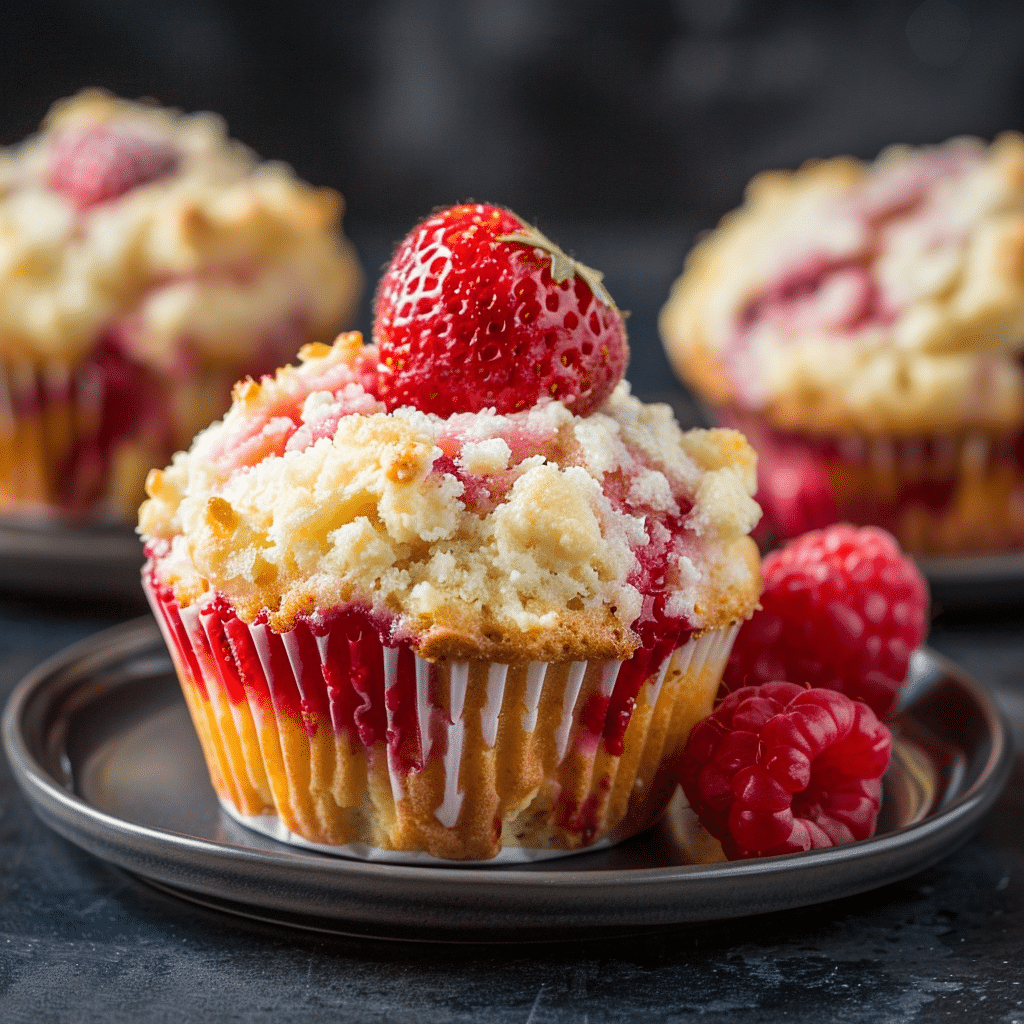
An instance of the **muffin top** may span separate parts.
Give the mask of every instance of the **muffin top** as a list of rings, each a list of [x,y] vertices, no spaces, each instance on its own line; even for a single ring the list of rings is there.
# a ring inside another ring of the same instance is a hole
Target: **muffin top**
[[[989,145],[962,137],[933,148],[892,147],[870,164],[847,158],[810,162],[796,172],[775,171],[758,175],[748,187],[745,203],[696,246],[661,315],[662,336],[676,371],[711,403],[763,411],[778,427],[810,431],[902,434],[963,429],[1004,429],[1024,420],[1024,383],[1019,358],[1024,345],[1024,138],[1006,133]]]
[[[361,286],[360,272],[349,243],[338,232],[343,200],[334,191],[306,186],[282,163],[262,163],[242,145],[228,138],[223,120],[209,112],[187,116],[152,104],[123,101],[99,90],[86,90],[53,106],[39,134],[0,154],[0,290],[0,350],[7,359],[59,360],[73,364],[92,349],[100,337],[110,336],[138,362],[165,370],[179,364],[232,365],[261,348],[274,350],[274,332],[330,339],[348,314]]]
[[[170,586],[183,607],[220,593],[248,623],[264,616],[273,630],[286,632],[297,620],[356,605],[384,624],[392,639],[408,641],[425,659],[476,658],[507,662],[626,658],[640,645],[637,623],[653,617],[674,620],[682,631],[704,631],[750,615],[760,591],[759,558],[748,534],[761,514],[754,500],[755,457],[740,434],[727,430],[680,430],[668,406],[641,404],[623,381],[593,414],[578,417],[557,399],[504,415],[489,409],[443,416],[404,406],[390,410],[381,400],[378,349],[347,333],[330,346],[306,345],[297,364],[235,387],[231,409],[165,469],[152,471],[139,521],[158,583]]]

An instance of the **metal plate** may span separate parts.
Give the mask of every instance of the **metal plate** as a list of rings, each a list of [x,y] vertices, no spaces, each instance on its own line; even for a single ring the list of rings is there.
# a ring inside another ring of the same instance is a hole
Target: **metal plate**
[[[920,558],[916,561],[929,584],[933,602],[945,609],[961,611],[996,605],[1024,604],[1024,552],[1012,552],[1003,554]]]
[[[698,863],[708,841],[678,798],[653,830],[608,850],[523,867],[412,867],[360,862],[286,847],[243,829],[221,814],[155,621],[148,618],[123,624],[68,649],[27,676],[12,695],[3,717],[3,740],[16,777],[33,808],[57,832],[96,855],[197,902],[260,919],[339,933],[426,940],[521,941],[716,920],[808,905],[882,886],[925,868],[967,838],[997,797],[1010,772],[1013,756],[1008,730],[985,690],[941,656],[929,651],[915,656],[876,838],[836,849],[735,863]]]
[[[0,589],[26,594],[113,601],[144,608],[145,600],[140,581],[140,572],[144,561],[141,541],[129,527],[120,525],[93,525],[73,526],[47,521],[0,519]]]

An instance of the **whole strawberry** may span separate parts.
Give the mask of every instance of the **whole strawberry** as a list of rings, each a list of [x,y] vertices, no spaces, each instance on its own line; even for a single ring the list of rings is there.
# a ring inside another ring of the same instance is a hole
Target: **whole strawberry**
[[[711,716],[694,726],[680,760],[680,781],[691,806],[706,830],[719,840],[728,859],[776,855],[835,846],[872,836],[882,799],[881,778],[889,765],[892,737],[868,706],[832,690],[811,689],[784,681],[736,690],[720,702]]]
[[[723,678],[723,690],[780,679],[837,690],[868,704],[883,720],[892,712],[908,672],[910,655],[925,638],[928,600],[927,585],[913,562],[902,553],[894,537],[879,528],[838,525],[805,534],[763,559],[764,590],[760,609],[741,627]]]
[[[442,210],[416,227],[401,243],[380,284],[376,299],[374,334],[380,357],[380,397],[390,409],[406,405],[443,416],[492,408],[504,414],[527,409],[546,399],[559,400],[578,415],[586,416],[602,406],[624,373],[629,351],[622,316],[601,283],[601,275],[569,258],[544,236],[508,210],[489,205],[469,204]]]
[[[113,124],[82,129],[68,129],[55,141],[49,172],[51,186],[83,209],[119,197],[131,189],[158,179],[172,172],[177,164],[177,154],[166,142],[140,135],[134,126]]]

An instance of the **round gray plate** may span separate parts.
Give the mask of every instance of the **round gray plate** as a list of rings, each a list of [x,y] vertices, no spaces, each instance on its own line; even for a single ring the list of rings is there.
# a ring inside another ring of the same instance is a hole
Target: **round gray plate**
[[[241,828],[220,812],[170,662],[152,618],[125,623],[76,645],[37,668],[15,689],[3,716],[3,740],[16,777],[36,813],[52,828],[87,851],[196,902],[256,918],[340,933],[427,940],[522,941],[708,921],[797,907],[854,894],[901,879],[939,859],[968,836],[997,797],[1009,774],[1013,757],[1008,730],[984,689],[939,655],[927,651],[915,657],[876,838],[836,849],[732,863],[695,862],[707,839],[678,799],[655,828],[612,849],[522,867],[412,867],[361,862],[289,848]]]
[[[0,589],[29,594],[116,601],[145,607],[140,574],[144,559],[141,541],[129,527],[116,525],[94,525],[72,526],[44,521],[0,519]]]

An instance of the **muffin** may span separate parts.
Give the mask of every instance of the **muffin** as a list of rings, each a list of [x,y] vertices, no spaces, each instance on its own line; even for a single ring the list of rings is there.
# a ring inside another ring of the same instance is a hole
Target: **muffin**
[[[836,520],[883,526],[915,555],[955,555],[1013,550],[1024,546],[1024,374],[1024,139],[1007,133],[989,145],[963,137],[932,148],[893,147],[868,164],[847,157],[810,163],[797,171],[762,173],[749,184],[745,202],[695,247],[661,314],[661,333],[673,367],[720,421],[743,430],[759,454],[759,501],[775,538],[791,537]]]
[[[544,316],[515,319],[508,337],[487,329],[506,295],[520,311],[531,280],[559,303],[596,302],[579,264],[553,282],[551,249],[492,232],[486,246],[515,272],[514,288],[482,258],[470,263],[489,314],[482,335],[497,347],[480,365],[525,363],[534,391],[491,404],[495,393],[482,387],[479,407],[439,414],[395,397],[417,356],[392,330],[399,319],[414,326],[425,305],[461,311],[444,327],[416,333],[427,350],[440,334],[467,340],[475,299],[450,291],[460,273],[460,228],[487,233],[489,207],[446,210],[426,252],[427,289],[388,276],[380,287],[375,345],[352,333],[300,350],[298,364],[236,387],[229,413],[149,479],[139,521],[148,556],[143,583],[169,646],[221,805],[241,823],[284,840],[357,857],[403,860],[512,861],[554,856],[623,839],[656,821],[676,786],[675,761],[693,723],[708,714],[738,625],[757,607],[760,562],[749,532],[757,520],[754,455],[737,431],[681,431],[667,406],[643,404],[616,378],[592,391],[590,326],[574,331],[586,384],[559,377],[567,402],[551,396],[552,378],[538,379],[523,333]],[[430,369],[420,380],[422,404],[449,399]],[[566,336],[544,326],[543,335],[563,354]],[[625,354],[598,350],[594,358],[624,366]],[[621,322],[616,309],[601,304],[600,318]],[[476,380],[473,358],[466,356],[462,377]]]
[[[89,89],[52,107],[39,134],[0,154],[0,233],[4,240],[0,280],[0,514],[52,514],[64,517],[134,520],[149,467],[164,463],[225,409],[231,384],[246,373],[270,372],[306,342],[328,341],[349,321],[362,281],[353,251],[339,231],[342,202],[337,193],[304,185],[282,164],[264,163],[227,135],[222,120],[211,114],[185,115],[150,104],[129,102]]]

